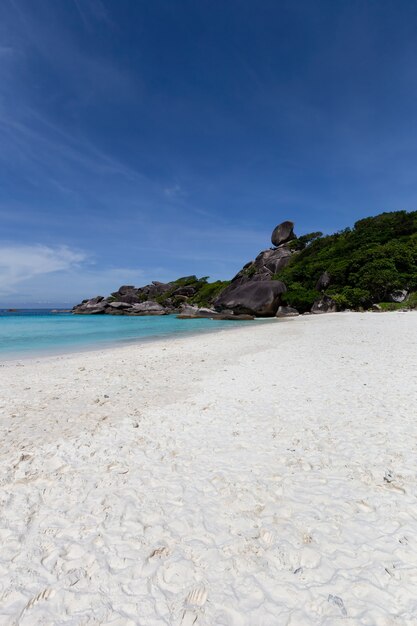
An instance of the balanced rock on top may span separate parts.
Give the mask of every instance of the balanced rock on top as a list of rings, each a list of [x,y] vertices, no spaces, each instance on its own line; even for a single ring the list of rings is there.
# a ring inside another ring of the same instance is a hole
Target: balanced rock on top
[[[276,226],[272,233],[271,237],[271,241],[274,246],[278,246],[291,240],[295,238],[295,235],[293,231],[294,227],[294,223],[291,221],[285,221],[280,224]]]

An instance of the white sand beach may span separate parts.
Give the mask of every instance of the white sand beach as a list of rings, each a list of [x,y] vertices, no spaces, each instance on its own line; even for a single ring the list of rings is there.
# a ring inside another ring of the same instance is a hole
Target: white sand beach
[[[1,452],[0,495],[0,625],[201,626],[290,626],[353,624],[376,626],[417,624],[417,314],[411,313],[343,313],[248,325],[216,333],[33,361],[3,362],[0,371]]]

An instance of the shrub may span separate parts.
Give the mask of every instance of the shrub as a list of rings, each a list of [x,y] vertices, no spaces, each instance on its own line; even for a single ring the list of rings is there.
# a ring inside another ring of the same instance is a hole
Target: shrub
[[[283,303],[295,308],[302,313],[310,310],[314,302],[319,296],[318,292],[314,290],[305,288],[301,283],[293,283],[289,289],[282,296]]]
[[[230,281],[216,281],[212,283],[207,283],[201,287],[196,295],[192,298],[191,303],[201,307],[206,307],[210,306],[224,288],[230,284]]]
[[[404,303],[403,304],[412,309],[416,309],[417,307],[417,292],[412,292],[414,293],[410,293],[408,297]]]

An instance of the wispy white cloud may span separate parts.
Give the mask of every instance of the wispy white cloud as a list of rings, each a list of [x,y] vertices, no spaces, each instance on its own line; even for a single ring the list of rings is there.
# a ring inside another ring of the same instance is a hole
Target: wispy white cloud
[[[28,245],[0,244],[0,306],[32,305],[50,302],[66,304],[74,304],[87,297],[98,295],[107,295],[123,284],[143,285],[149,282],[157,276],[168,279],[173,278],[166,269],[154,267],[145,272],[142,268],[122,267],[97,267],[93,258],[81,250],[73,249],[67,246]]]
[[[51,247],[42,245],[0,245],[0,295],[13,293],[17,285],[22,282],[38,276],[71,269],[86,260],[87,257],[85,253],[79,251],[73,250],[66,246]]]

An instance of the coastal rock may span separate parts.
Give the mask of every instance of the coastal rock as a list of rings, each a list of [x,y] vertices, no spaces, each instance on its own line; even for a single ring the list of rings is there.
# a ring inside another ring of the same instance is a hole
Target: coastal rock
[[[292,317],[298,316],[299,312],[294,308],[289,306],[279,306],[276,315],[277,318]]]
[[[251,281],[268,281],[272,280],[273,275],[277,273],[288,265],[293,253],[287,246],[283,245],[278,248],[265,250],[259,253],[255,260],[248,263],[232,278],[232,283],[241,284]]]
[[[93,306],[98,304],[104,301],[104,297],[102,296],[97,296],[84,302],[87,306]]]
[[[108,307],[115,310],[126,310],[131,308],[131,305],[127,303],[119,301],[115,302],[112,302],[108,303]]]
[[[381,306],[377,304],[373,304],[371,308],[372,311],[375,312],[381,312],[382,310]]]
[[[167,312],[165,308],[157,302],[151,301],[146,301],[146,302],[135,304],[133,304],[130,310],[130,314],[138,316],[149,315],[165,315]]]
[[[254,315],[244,314],[223,313],[219,313],[215,319],[221,320],[234,321],[251,321],[255,319]]]
[[[105,314],[112,315],[124,315],[129,313],[132,305],[124,302],[109,302],[104,312]]]
[[[233,311],[227,309],[221,312],[207,308],[200,308],[186,305],[181,308],[181,312],[177,316],[178,319],[207,319],[222,320],[237,321],[253,320],[255,316],[247,314],[234,314]]]
[[[253,315],[257,317],[270,317],[275,315],[277,311],[281,295],[286,289],[285,285],[280,281],[264,280],[266,281],[251,281],[241,284],[231,284],[221,293],[218,299],[214,302],[215,309],[221,312],[225,309],[230,309],[234,315],[245,314]]]
[[[104,313],[109,304],[107,300],[105,300],[103,296],[97,296],[89,300],[85,300],[79,305],[73,306],[72,312],[76,314],[83,314],[87,315],[100,314]]]
[[[271,241],[274,246],[278,246],[290,240],[296,238],[293,231],[294,227],[294,223],[290,221],[285,221],[280,224],[276,226],[272,233],[271,237]]]
[[[132,285],[124,285],[117,289],[119,290],[112,295],[114,295],[118,294],[122,296],[122,295],[126,295],[134,291],[136,292],[136,288]]]
[[[322,273],[317,282],[315,286],[316,291],[321,291],[326,289],[330,284],[331,278],[330,274],[326,271]]]
[[[292,254],[291,250],[287,246],[283,245],[275,249],[271,249],[261,252],[256,258],[254,263],[255,267],[259,269],[264,268],[273,275],[288,265]]]
[[[117,296],[117,301],[121,303],[126,303],[124,304],[132,305],[140,302],[140,298],[138,297],[137,293],[132,292],[127,294]]]
[[[399,303],[404,302],[407,297],[409,291],[405,290],[394,290],[389,296],[389,301],[395,303]]]
[[[172,295],[176,297],[181,296],[185,296],[189,297],[194,295],[196,294],[196,290],[194,287],[190,286],[182,286],[175,290]]]
[[[158,281],[154,281],[149,285],[147,285],[138,290],[139,294],[146,296],[151,299],[162,295],[168,292],[172,287],[172,283],[163,283]]]
[[[328,313],[332,313],[337,311],[337,306],[334,300],[328,296],[324,295],[322,297],[314,302],[310,311],[314,314]]]
[[[71,311],[75,314],[89,315],[104,314],[106,311],[107,306],[101,305],[97,305],[96,307],[90,306],[92,307],[86,307],[80,306],[81,307],[76,307]]]
[[[180,314],[176,317],[179,319],[196,319],[200,318],[211,319],[218,319],[219,313],[213,309],[207,308],[200,308],[188,305],[186,305],[181,307]]]

